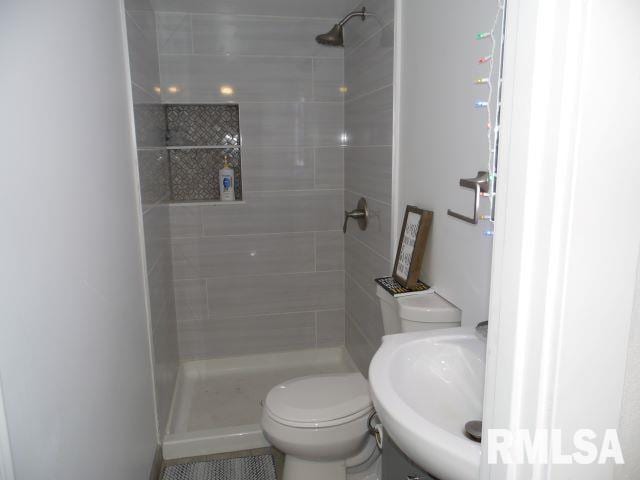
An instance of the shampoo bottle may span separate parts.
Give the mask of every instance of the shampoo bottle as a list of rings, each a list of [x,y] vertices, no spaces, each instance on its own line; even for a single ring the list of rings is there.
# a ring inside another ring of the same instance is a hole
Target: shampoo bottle
[[[233,168],[229,165],[227,155],[224,158],[224,164],[223,168],[219,170],[219,177],[220,199],[222,201],[231,201],[235,200],[234,183],[234,172]]]

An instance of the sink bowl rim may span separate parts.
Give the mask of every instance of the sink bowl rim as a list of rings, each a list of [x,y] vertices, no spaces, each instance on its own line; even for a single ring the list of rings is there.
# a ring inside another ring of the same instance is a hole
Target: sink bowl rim
[[[424,457],[433,457],[427,462],[419,458],[413,458],[421,467],[433,474],[443,476],[455,469],[456,475],[452,478],[477,478],[481,456],[481,444],[452,433],[421,415],[396,391],[391,377],[392,371],[391,366],[392,360],[399,350],[416,343],[432,344],[439,342],[456,344],[455,340],[472,339],[479,341],[473,328],[465,327],[396,334],[383,337],[383,343],[374,356],[369,369],[370,390],[373,401],[384,427],[405,452],[417,447],[416,443],[422,443],[421,451],[428,450]],[[445,456],[455,461],[454,467],[442,464]],[[399,433],[398,429],[403,429],[413,438],[411,442],[405,442],[406,433]],[[392,404],[395,408],[392,415],[389,410]],[[434,437],[438,440],[428,440]]]

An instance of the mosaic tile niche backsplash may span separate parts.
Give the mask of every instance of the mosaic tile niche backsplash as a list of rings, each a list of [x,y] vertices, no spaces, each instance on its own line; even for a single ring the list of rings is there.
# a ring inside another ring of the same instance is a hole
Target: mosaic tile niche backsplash
[[[210,104],[189,105],[185,104],[168,104],[164,106],[167,126],[167,144],[169,151],[171,198],[172,202],[220,201],[219,180],[219,170],[223,167],[225,156],[235,173],[235,200],[242,200],[241,161],[241,152],[238,105],[224,104],[220,105]]]

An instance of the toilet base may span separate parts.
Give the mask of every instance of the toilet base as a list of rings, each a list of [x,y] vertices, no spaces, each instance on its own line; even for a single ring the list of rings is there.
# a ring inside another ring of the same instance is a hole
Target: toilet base
[[[290,455],[286,455],[284,465],[283,480],[346,480],[346,466],[345,461],[326,462],[310,461],[298,458]]]

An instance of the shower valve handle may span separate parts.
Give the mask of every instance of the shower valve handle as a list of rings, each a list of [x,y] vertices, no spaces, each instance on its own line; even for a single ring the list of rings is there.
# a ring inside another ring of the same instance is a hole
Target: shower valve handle
[[[349,218],[358,219],[358,224],[361,230],[366,230],[368,223],[368,219],[369,215],[368,210],[367,203],[365,198],[360,198],[357,205],[356,209],[349,211],[345,211],[345,217],[343,227],[343,233],[347,233],[347,224]]]

